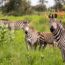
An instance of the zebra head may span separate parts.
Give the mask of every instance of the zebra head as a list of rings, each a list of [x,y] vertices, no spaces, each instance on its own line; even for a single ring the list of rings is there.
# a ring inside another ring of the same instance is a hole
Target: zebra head
[[[28,31],[29,29],[29,22],[27,21],[23,21],[21,27],[24,31]]]
[[[49,15],[50,22],[49,20],[50,26],[50,31],[53,33],[58,30],[60,29],[64,30],[63,26],[61,22],[62,21],[59,21],[56,19],[57,17],[56,13],[55,15],[51,14],[53,15]]]

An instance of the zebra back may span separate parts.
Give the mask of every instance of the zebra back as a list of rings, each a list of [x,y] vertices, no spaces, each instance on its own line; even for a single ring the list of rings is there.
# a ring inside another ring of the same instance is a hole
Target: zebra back
[[[41,32],[39,33],[40,39],[44,40],[44,42],[46,42],[48,44],[52,44],[53,45],[55,41],[53,34],[50,32]]]

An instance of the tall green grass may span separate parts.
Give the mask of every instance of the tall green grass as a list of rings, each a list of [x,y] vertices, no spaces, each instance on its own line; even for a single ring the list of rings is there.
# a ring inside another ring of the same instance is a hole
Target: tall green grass
[[[23,30],[17,30],[14,32],[14,36],[15,36],[13,40],[15,41],[10,40],[12,41],[11,42],[7,42],[9,43],[3,45],[3,47],[0,47],[0,65],[65,65],[65,63],[63,63],[60,50],[56,47],[52,48],[54,47],[50,47],[48,46],[44,49],[40,50],[36,49],[38,50],[27,50],[26,47],[26,43],[24,37],[25,39],[25,35]],[[22,20],[26,19],[30,21],[30,25],[34,27],[37,31],[42,31],[40,32],[47,31],[48,32],[49,31],[49,27],[48,18],[44,16],[33,15],[27,16],[29,15],[25,16],[16,17],[12,16],[1,16],[1,18],[6,18],[12,21],[15,21]],[[1,45],[1,41],[0,43]]]

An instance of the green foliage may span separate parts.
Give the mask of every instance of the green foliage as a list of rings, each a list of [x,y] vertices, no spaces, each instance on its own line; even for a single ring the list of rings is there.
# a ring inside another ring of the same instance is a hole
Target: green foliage
[[[47,9],[45,4],[45,0],[39,0],[39,4],[33,7],[35,10],[40,12],[48,10]]]
[[[30,4],[27,0],[11,0],[6,4],[4,4],[6,5],[2,7],[2,11],[4,14],[13,15],[22,15],[31,13]]]
[[[6,39],[7,43],[4,43],[5,41],[1,41],[0,44],[1,45],[1,42],[4,44],[1,46],[0,45],[0,65],[65,65],[65,63],[63,63],[60,51],[58,48],[54,47],[55,48],[47,46],[45,49],[40,50],[36,49],[38,50],[27,50],[26,47],[26,43],[24,37],[25,39],[25,35],[23,31],[24,30],[16,30],[14,33],[14,34],[9,31],[6,27],[2,27],[1,25],[0,29],[1,30],[2,30],[2,31],[1,31],[0,31],[1,35],[0,36],[2,35],[3,35],[3,33],[2,32],[3,31],[4,32],[4,30],[6,30],[5,33],[4,33],[6,35],[7,36],[3,36],[5,37],[1,39]],[[41,31],[49,31],[49,25],[48,21],[49,21],[47,17],[43,16],[33,15],[30,16],[26,15],[28,16],[24,16],[20,17],[22,16],[18,17],[13,16],[5,17],[0,17],[1,18],[6,18],[12,20],[16,20],[14,21],[19,20],[24,20],[25,19],[30,20],[31,27],[32,25],[36,30]],[[14,36],[15,33],[15,38],[11,38]],[[64,17],[63,20],[64,20],[63,23],[65,21]]]
[[[43,4],[38,4],[40,5],[33,6],[33,9],[36,11],[43,12],[41,11],[46,11],[47,9],[45,5]]]
[[[46,0],[40,0],[38,1],[42,4],[44,4],[44,1]]]
[[[56,10],[54,11],[62,11],[63,9],[63,1],[61,0],[62,1],[58,0],[55,0],[55,5],[52,7]]]
[[[4,25],[0,25],[0,46],[5,45],[3,44],[8,44],[12,42],[14,37],[12,32],[7,29]]]

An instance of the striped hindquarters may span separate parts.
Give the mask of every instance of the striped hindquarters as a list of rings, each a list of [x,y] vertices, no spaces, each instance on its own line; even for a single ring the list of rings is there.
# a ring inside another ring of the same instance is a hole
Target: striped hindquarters
[[[40,34],[41,38],[45,40],[45,42],[49,43],[47,44],[52,44],[54,40],[53,36],[51,32],[41,32]]]
[[[56,47],[57,47],[57,43],[55,41],[53,34],[50,32],[39,32],[39,41],[40,39],[43,43],[44,41],[44,44],[50,44]],[[42,43],[41,42],[41,44],[42,44]]]

